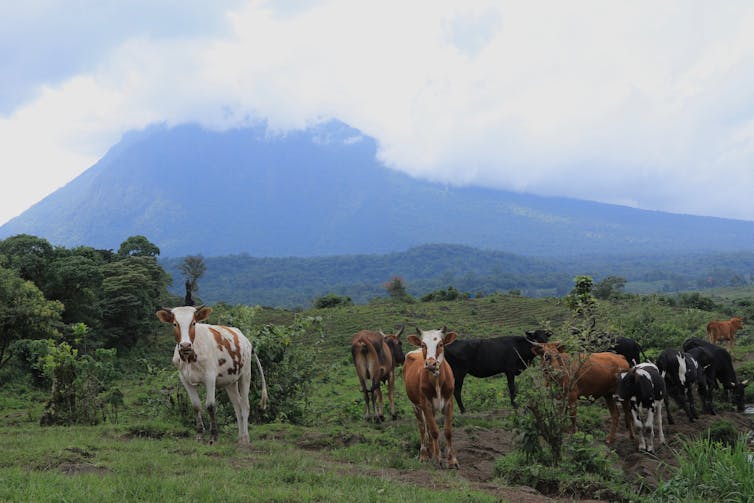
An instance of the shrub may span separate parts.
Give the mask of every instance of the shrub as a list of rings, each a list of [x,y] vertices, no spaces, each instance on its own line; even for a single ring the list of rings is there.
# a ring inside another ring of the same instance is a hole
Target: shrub
[[[461,299],[466,299],[470,297],[470,293],[462,293],[452,286],[450,286],[444,290],[442,289],[431,292],[422,296],[420,300],[423,302],[440,301],[449,301]]]
[[[321,309],[337,307],[342,306],[349,306],[353,305],[352,297],[345,296],[341,296],[331,293],[320,297],[316,298],[313,304],[316,309]]]

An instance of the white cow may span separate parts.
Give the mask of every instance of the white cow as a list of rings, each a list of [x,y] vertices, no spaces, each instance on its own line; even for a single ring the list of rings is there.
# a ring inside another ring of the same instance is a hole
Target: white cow
[[[225,388],[235,411],[239,432],[239,445],[247,445],[249,441],[248,428],[248,420],[250,408],[248,396],[251,378],[251,357],[255,359],[262,380],[262,393],[260,403],[262,409],[266,408],[268,399],[265,379],[261,364],[249,341],[238,328],[198,323],[208,318],[212,311],[210,307],[201,306],[197,307],[186,306],[173,308],[162,308],[155,313],[161,321],[173,324],[176,344],[172,362],[179,369],[179,376],[189,396],[196,414],[197,440],[201,440],[205,429],[202,419],[201,404],[197,387],[203,383],[206,388],[206,407],[210,417],[210,443],[217,441],[217,427],[215,415],[215,397],[216,387]]]

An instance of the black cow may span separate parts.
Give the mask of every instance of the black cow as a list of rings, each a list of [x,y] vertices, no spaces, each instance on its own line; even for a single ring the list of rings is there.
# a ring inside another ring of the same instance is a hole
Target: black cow
[[[683,348],[687,353],[691,348],[698,347],[702,347],[707,349],[711,353],[712,357],[709,386],[716,386],[716,382],[720,383],[725,391],[732,390],[731,400],[739,412],[744,412],[744,388],[749,383],[748,379],[742,382],[738,380],[735,370],[732,363],[732,359],[728,351],[721,347],[710,343],[700,338],[690,338],[683,343]]]
[[[633,367],[641,361],[642,348],[637,342],[632,339],[623,337],[617,337],[612,347],[607,350],[622,355],[626,358],[629,365]]]
[[[656,366],[650,363],[642,363],[619,375],[616,391],[617,398],[624,404],[624,411],[627,415],[630,409],[634,421],[634,425],[639,431],[639,450],[654,451],[655,422],[659,431],[659,443],[665,443],[664,433],[662,427],[662,404],[666,394],[665,382]],[[646,430],[649,435],[649,442],[645,441],[644,434]],[[633,430],[629,428],[630,437],[634,438]]]
[[[686,353],[692,357],[698,363],[698,370],[696,380],[699,395],[702,401],[702,412],[714,415],[716,413],[713,406],[712,395],[712,387],[715,377],[713,362],[714,358],[711,352],[705,347],[698,346],[689,349]]]
[[[444,350],[446,358],[452,369],[455,380],[454,396],[461,412],[465,412],[461,394],[464,380],[467,374],[482,378],[505,373],[507,380],[511,404],[516,408],[515,397],[516,393],[514,377],[524,371],[536,355],[533,354],[531,341],[543,343],[548,341],[551,333],[546,330],[538,329],[526,332],[526,336],[504,336],[487,339],[472,339],[466,340],[459,338],[451,345],[447,346]]]
[[[666,383],[667,391],[665,398],[665,407],[669,424],[674,424],[669,407],[668,396],[672,396],[678,405],[685,411],[690,422],[699,418],[695,408],[695,404],[692,392],[692,386],[697,380],[699,366],[695,359],[687,353],[670,348],[663,351],[656,360],[656,364]]]

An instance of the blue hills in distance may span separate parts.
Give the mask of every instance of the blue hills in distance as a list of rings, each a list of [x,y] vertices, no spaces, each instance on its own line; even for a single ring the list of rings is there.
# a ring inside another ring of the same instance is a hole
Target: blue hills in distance
[[[575,257],[587,255],[651,255],[744,251],[754,250],[754,222],[666,213],[564,198],[543,197],[486,188],[449,186],[416,179],[380,164],[375,140],[340,122],[331,121],[309,129],[271,136],[264,125],[218,132],[191,125],[169,127],[158,125],[126,134],[103,158],[81,175],[0,228],[0,238],[22,233],[40,236],[57,245],[116,249],[130,235],[144,235],[162,249],[162,258],[201,254],[207,257],[243,254],[258,257],[303,257],[391,253],[431,243],[447,243],[534,257]]]

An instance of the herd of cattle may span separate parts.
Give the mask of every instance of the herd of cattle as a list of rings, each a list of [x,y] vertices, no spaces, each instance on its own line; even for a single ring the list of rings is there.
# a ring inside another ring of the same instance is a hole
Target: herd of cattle
[[[551,333],[545,330],[527,331],[525,336],[507,336],[484,339],[459,339],[456,333],[446,329],[423,331],[417,328],[417,333],[406,338],[409,343],[419,347],[404,355],[400,338],[404,328],[395,334],[362,330],[352,337],[352,355],[365,403],[365,420],[384,421],[381,381],[387,383],[392,416],[395,420],[394,386],[396,365],[404,363],[403,376],[407,395],[413,406],[421,439],[419,460],[432,460],[443,467],[458,468],[458,463],[452,445],[451,427],[453,411],[452,392],[461,412],[465,411],[461,393],[465,376],[485,377],[506,374],[511,404],[516,407],[515,377],[528,367],[536,357],[540,357],[547,380],[560,386],[567,397],[572,429],[576,426],[578,397],[604,398],[611,416],[607,443],[614,441],[619,416],[618,401],[623,405],[626,427],[632,440],[638,430],[638,449],[654,452],[655,427],[660,444],[665,441],[662,425],[662,409],[664,404],[669,424],[674,424],[667,399],[671,396],[686,413],[690,422],[698,418],[691,388],[696,385],[702,401],[702,413],[715,414],[711,392],[720,384],[726,394],[729,390],[738,412],[744,411],[744,389],[748,382],[738,380],[729,352],[715,343],[726,339],[732,348],[736,330],[742,328],[741,318],[734,318],[726,322],[713,321],[707,326],[710,342],[697,338],[686,339],[681,350],[670,348],[662,351],[655,362],[642,362],[643,351],[632,339],[618,337],[613,346],[602,352],[569,355],[562,344],[549,341]],[[439,431],[435,418],[437,412],[443,415],[445,450],[440,456]]]
[[[462,412],[466,411],[461,394],[466,375],[481,377],[506,374],[511,404],[516,407],[515,378],[539,357],[549,381],[561,386],[568,399],[573,429],[576,424],[576,405],[580,396],[604,397],[611,415],[608,443],[613,442],[619,416],[617,401],[623,404],[626,426],[633,440],[635,426],[639,433],[639,450],[653,451],[656,423],[660,443],[664,442],[661,411],[664,403],[669,423],[674,424],[668,405],[668,396],[674,398],[690,420],[698,419],[691,387],[696,384],[702,403],[702,413],[715,414],[711,392],[720,383],[725,392],[732,391],[732,400],[739,411],[744,411],[744,388],[749,382],[737,379],[730,353],[716,343],[726,339],[732,349],[736,331],[743,326],[740,317],[724,322],[710,322],[708,329],[709,342],[695,337],[685,341],[681,350],[667,349],[660,354],[655,363],[641,362],[643,353],[636,341],[619,337],[612,347],[603,352],[569,355],[560,343],[550,341],[551,333],[545,330],[528,330],[524,336],[507,336],[484,339],[459,339],[456,333],[445,329],[423,331],[418,328],[405,339],[418,348],[404,354],[401,339],[403,328],[394,334],[364,330],[352,335],[351,352],[365,402],[365,419],[384,420],[381,383],[387,383],[392,419],[396,418],[394,388],[396,367],[402,365],[406,393],[413,406],[421,438],[420,460],[431,460],[443,467],[459,468],[452,444],[453,396]],[[235,410],[241,446],[248,443],[249,395],[252,357],[260,374],[262,385],[260,407],[266,408],[268,394],[262,366],[249,340],[236,328],[202,323],[213,310],[209,307],[184,306],[159,309],[156,314],[161,321],[173,324],[176,343],[173,360],[196,414],[197,440],[205,433],[198,387],[203,384],[207,389],[205,405],[210,417],[210,444],[217,440],[215,395],[217,386],[225,389]],[[440,411],[444,417],[444,452],[440,455],[438,426],[435,417]]]

